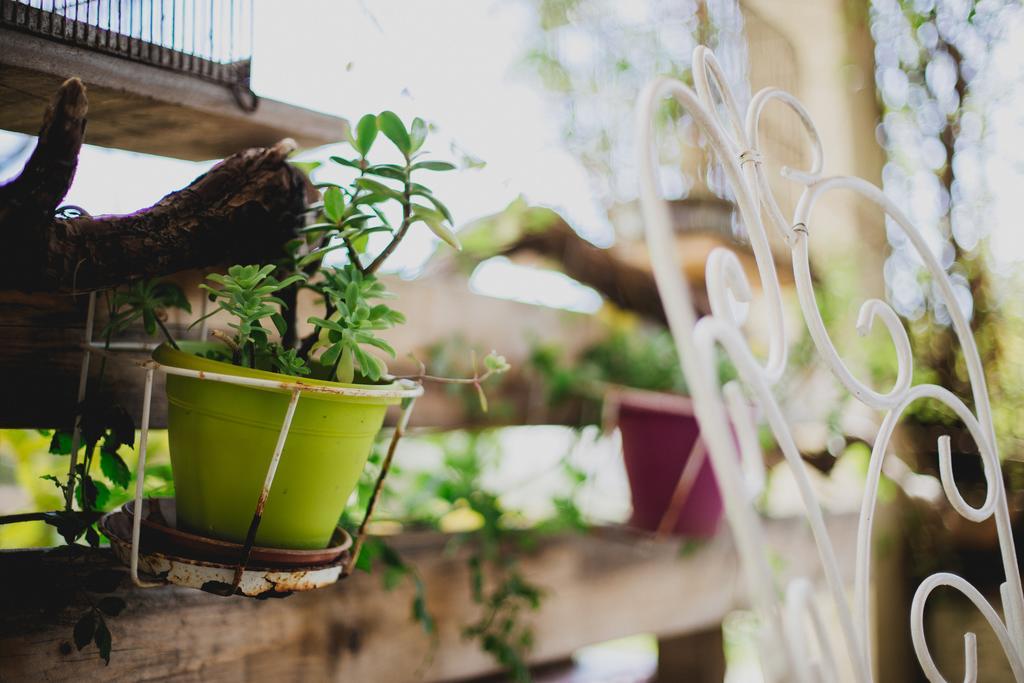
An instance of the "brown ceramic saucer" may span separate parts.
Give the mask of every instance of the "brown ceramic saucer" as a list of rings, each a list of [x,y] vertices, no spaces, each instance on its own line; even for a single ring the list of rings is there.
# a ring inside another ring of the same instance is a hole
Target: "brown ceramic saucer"
[[[176,507],[174,498],[148,498],[143,501],[143,516],[141,522],[144,531],[142,541],[147,550],[214,562],[235,563],[239,561],[243,548],[242,544],[206,537],[176,528]],[[330,547],[323,549],[284,549],[253,546],[248,565],[257,566],[290,567],[306,567],[334,562],[352,546],[352,538],[339,526],[332,537]],[[130,501],[121,508],[129,519],[134,515],[134,501]]]

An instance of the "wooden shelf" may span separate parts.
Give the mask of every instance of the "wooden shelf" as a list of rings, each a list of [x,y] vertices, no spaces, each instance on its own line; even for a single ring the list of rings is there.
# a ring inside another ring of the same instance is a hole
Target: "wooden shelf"
[[[0,129],[37,135],[47,103],[60,84],[69,77],[78,76],[88,87],[89,118],[86,142],[90,144],[189,160],[219,159],[247,147],[268,146],[289,136],[303,147],[313,147],[344,139],[348,124],[344,119],[263,98],[253,113],[242,111],[228,87],[191,75],[57,42],[0,26]]]
[[[493,661],[460,633],[463,626],[478,617],[480,608],[472,602],[464,548],[453,553],[441,534],[403,534],[389,540],[405,560],[415,565],[426,586],[427,606],[438,622],[437,650],[430,656],[430,638],[409,618],[412,589],[407,580],[389,592],[381,587],[381,576],[359,573],[333,587],[280,600],[227,599],[183,588],[135,589],[125,577],[118,592],[129,605],[119,617],[108,619],[114,640],[110,666],[105,666],[92,645],[81,652],[61,644],[70,642],[72,628],[85,603],[45,610],[54,585],[74,586],[88,573],[117,567],[107,551],[92,553],[92,562],[60,560],[38,551],[0,552],[0,573],[6,579],[0,587],[0,667],[5,681],[56,680],[96,681],[233,680],[451,681],[497,672]],[[588,534],[548,537],[520,560],[523,573],[546,592],[541,610],[531,618],[535,633],[534,664],[562,660],[581,647],[643,632],[665,637],[704,633],[720,624],[726,614],[748,603],[734,543],[726,531],[682,558],[678,541],[656,542],[618,528],[598,528]],[[780,585],[796,572],[813,580],[821,578],[815,545],[803,518],[765,520],[766,540],[784,561],[779,570]],[[852,578],[856,515],[828,516],[827,525],[847,581]]]

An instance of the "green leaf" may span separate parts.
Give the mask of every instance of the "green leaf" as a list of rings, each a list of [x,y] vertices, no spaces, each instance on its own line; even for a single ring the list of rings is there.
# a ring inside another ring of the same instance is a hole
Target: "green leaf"
[[[379,369],[373,361],[372,357],[359,347],[357,345],[353,350],[353,356],[363,376],[372,381],[377,381]]]
[[[341,222],[342,227],[357,227],[374,217],[369,214],[356,213],[349,216]]]
[[[80,484],[76,491],[76,497],[81,507],[86,510],[100,510],[104,508],[109,500],[110,494],[109,488],[101,481],[98,481],[87,475],[81,478]]]
[[[412,143],[404,125],[396,114],[390,111],[385,111],[378,115],[377,120],[379,128],[396,146],[407,157],[412,154]]]
[[[102,473],[114,484],[123,489],[128,488],[131,478],[130,470],[122,458],[118,453],[103,449],[101,452],[100,465]]]
[[[311,173],[322,165],[320,161],[309,161],[305,162],[301,161],[294,161],[290,160],[289,163],[298,169],[308,177]]]
[[[454,232],[444,224],[444,216],[437,210],[418,205],[414,205],[412,210],[414,215],[428,226],[433,233],[442,240],[458,251],[461,251],[461,246]]]
[[[389,354],[392,358],[396,358],[396,353],[393,347],[385,341],[370,335],[365,335],[365,338],[358,338],[358,341],[375,347],[384,351]]]
[[[157,327],[156,317],[152,309],[147,308],[142,310],[143,326],[147,334],[151,335],[155,334]]]
[[[59,490],[63,491],[65,487],[63,482],[54,475],[49,474],[40,476],[40,479],[52,482]]]
[[[357,169],[361,169],[361,165],[358,161],[354,160],[347,159],[339,156],[331,156],[330,160],[335,163]]]
[[[346,246],[343,242],[338,244],[333,245],[311,252],[297,262],[298,267],[303,267],[309,264],[322,259],[326,254]]]
[[[370,537],[363,546],[355,565],[355,569],[370,573],[373,567],[374,559],[379,555],[383,541]]]
[[[283,316],[278,313],[274,313],[271,317],[271,320],[280,335],[285,335],[287,331],[288,327],[287,323],[283,317]]]
[[[433,205],[449,223],[454,223],[453,218],[448,208],[429,191],[424,191],[425,189],[414,188],[412,194],[423,197],[433,204]]]
[[[72,434],[66,431],[58,430],[53,434],[49,448],[49,453],[57,455],[70,455],[72,446]]]
[[[337,223],[342,217],[344,210],[344,197],[340,189],[336,187],[328,187],[324,193],[324,214],[332,222]]]
[[[73,632],[74,643],[79,651],[93,641],[94,634],[96,630],[96,623],[95,614],[91,608],[86,613],[82,615],[74,627]]]
[[[95,632],[95,642],[99,651],[100,657],[109,665],[112,643],[112,637],[104,619],[100,616]]]
[[[418,117],[413,120],[410,128],[411,152],[414,153],[420,149],[424,143],[428,132],[428,127],[423,119]]]
[[[403,199],[403,195],[401,191],[392,188],[378,181],[366,177],[356,179],[356,185],[373,193],[401,201]]]
[[[371,114],[367,114],[362,117],[357,124],[355,136],[356,148],[364,158],[368,154],[377,135],[378,131],[377,117]]]
[[[312,324],[325,329],[336,331],[340,333],[345,333],[345,328],[337,321],[320,318],[315,316],[310,316],[307,321]]]
[[[439,161],[424,161],[415,163],[411,166],[411,170],[451,171],[457,168],[455,165],[449,162]]]
[[[333,366],[337,360],[342,350],[342,344],[335,344],[328,348],[321,356],[321,363],[326,366]]]
[[[382,583],[386,591],[391,591],[396,587],[405,576],[407,572],[405,568],[399,567],[386,567],[382,576]]]
[[[337,224],[333,223],[317,223],[312,225],[300,228],[298,232],[305,234],[325,232],[331,230],[337,229]]]
[[[365,173],[376,175],[390,179],[404,182],[407,177],[404,168],[390,164],[382,164],[368,167]]]
[[[506,372],[511,368],[505,357],[493,351],[484,358],[484,364],[485,368],[497,374]]]

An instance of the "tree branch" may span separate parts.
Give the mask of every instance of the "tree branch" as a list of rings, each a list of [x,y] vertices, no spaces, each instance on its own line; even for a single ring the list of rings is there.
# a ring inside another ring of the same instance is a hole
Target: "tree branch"
[[[58,206],[70,187],[77,165],[78,156],[84,137],[88,104],[84,85],[78,78],[70,78],[62,84],[47,107],[36,147],[19,176],[0,187],[0,232],[9,237],[15,232],[28,233],[51,221]]]
[[[89,291],[120,285],[135,279],[160,276],[187,269],[271,260],[283,254],[283,243],[292,238],[316,192],[303,174],[286,162],[287,157],[295,148],[295,142],[286,139],[269,148],[252,148],[226,158],[182,190],[169,194],[152,207],[124,216],[85,216],[68,219],[54,218],[54,213],[72,181],[83,136],[87,106],[84,85],[72,78],[61,87],[46,115],[36,149],[19,178],[0,188],[0,232],[8,241],[8,247],[0,256],[0,289],[31,291]]]

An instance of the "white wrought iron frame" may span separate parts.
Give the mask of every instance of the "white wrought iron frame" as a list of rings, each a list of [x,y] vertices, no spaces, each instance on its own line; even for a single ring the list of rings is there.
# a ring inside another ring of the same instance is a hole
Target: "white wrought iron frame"
[[[647,240],[657,283],[725,503],[727,519],[736,542],[751,600],[762,620],[761,655],[766,681],[838,681],[840,674],[810,582],[802,577],[780,587],[772,573],[760,519],[752,502],[755,494],[743,475],[743,463],[762,456],[749,406],[752,400],[763,414],[794,476],[823,567],[826,586],[836,608],[846,658],[856,681],[872,681],[875,675],[869,621],[869,584],[872,530],[882,468],[896,424],[909,405],[928,397],[951,408],[971,432],[984,465],[988,493],[982,506],[972,507],[963,499],[953,475],[949,436],[938,439],[941,485],[952,508],[973,523],[995,518],[1005,578],[1001,588],[1002,617],[980,592],[961,577],[944,571],[930,576],[918,588],[912,602],[909,624],[917,659],[930,682],[945,681],[928,650],[923,621],[924,606],[933,591],[944,586],[960,592],[974,604],[995,633],[1017,682],[1024,682],[1024,602],[987,388],[978,351],[969,324],[956,300],[949,277],[907,216],[876,186],[856,176],[823,176],[823,148],[815,124],[795,96],[773,87],[755,94],[743,117],[712,51],[700,45],[693,54],[694,89],[670,77],[656,79],[643,90],[637,105],[640,193]],[[817,307],[809,263],[813,210],[821,197],[837,190],[851,191],[887,214],[916,248],[948,310],[965,359],[976,413],[948,389],[932,384],[913,384],[913,361],[909,339],[899,316],[884,300],[867,299],[860,308],[856,331],[865,336],[877,320],[885,326],[896,352],[899,372],[891,389],[880,393],[851,374],[830,337]],[[780,285],[769,246],[766,221],[789,246],[799,304],[815,348],[835,376],[859,401],[884,414],[872,451],[859,520],[852,606],[848,600],[824,516],[804,463],[773,392],[787,364],[787,345]],[[754,253],[770,322],[767,360],[756,359],[741,330],[753,292],[735,253],[721,247],[712,252],[706,266],[706,284],[712,313],[698,320],[674,245],[670,212],[657,182],[656,111],[666,98],[672,98],[688,113],[722,166]],[[774,101],[786,106],[800,119],[812,152],[809,170],[783,169],[783,176],[804,186],[792,217],[785,218],[772,192],[760,151],[758,127],[764,108]],[[721,386],[713,370],[721,348],[738,370],[739,380]],[[977,653],[974,633],[965,633],[965,682],[977,680]]]

